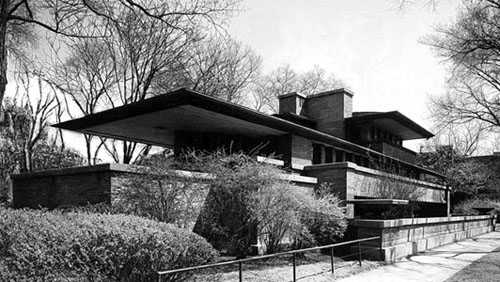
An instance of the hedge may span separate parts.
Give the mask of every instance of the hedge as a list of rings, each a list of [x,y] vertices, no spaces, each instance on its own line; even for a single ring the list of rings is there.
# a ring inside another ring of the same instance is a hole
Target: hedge
[[[171,225],[133,216],[101,214],[48,211],[16,210],[0,207],[0,281],[149,281],[156,281],[156,270],[174,269],[213,262],[218,253],[203,238],[189,231],[183,230]],[[178,277],[167,277],[162,281],[183,281],[188,278],[186,274]]]

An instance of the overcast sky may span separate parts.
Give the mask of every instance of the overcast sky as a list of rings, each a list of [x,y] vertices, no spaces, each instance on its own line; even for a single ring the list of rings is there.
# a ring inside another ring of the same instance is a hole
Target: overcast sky
[[[333,73],[348,84],[354,95],[353,107],[355,111],[387,111],[398,110],[430,130],[432,124],[428,121],[427,96],[442,93],[445,88],[446,68],[427,46],[419,43],[419,39],[432,33],[434,25],[451,23],[455,16],[461,1],[441,0],[433,10],[427,6],[410,6],[403,12],[398,9],[398,0],[244,0],[245,10],[233,19],[229,27],[229,32],[232,36],[250,46],[262,56],[265,69],[271,69],[288,63],[298,71],[307,70],[317,65]],[[407,144],[416,149],[414,144]]]
[[[344,81],[354,93],[353,107],[355,111],[388,111],[397,110],[428,129],[432,129],[426,105],[428,96],[441,93],[445,90],[446,68],[427,46],[419,43],[419,39],[432,33],[434,25],[451,23],[455,16],[461,0],[440,0],[434,10],[425,5],[409,7],[403,12],[398,9],[398,0],[243,0],[244,11],[232,19],[227,31],[235,38],[252,47],[263,58],[264,70],[269,70],[289,63],[296,71],[306,71],[317,65],[325,69]],[[83,148],[81,134],[67,132],[67,139],[72,147]],[[405,146],[417,151],[421,141],[405,142]],[[14,84],[8,84],[9,88],[13,90]],[[418,2],[426,2],[429,0],[414,0]]]

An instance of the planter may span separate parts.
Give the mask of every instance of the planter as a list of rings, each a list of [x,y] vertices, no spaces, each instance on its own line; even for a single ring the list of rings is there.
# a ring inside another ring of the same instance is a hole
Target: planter
[[[479,212],[479,215],[486,215],[490,213],[494,208],[495,207],[473,207],[473,209]]]

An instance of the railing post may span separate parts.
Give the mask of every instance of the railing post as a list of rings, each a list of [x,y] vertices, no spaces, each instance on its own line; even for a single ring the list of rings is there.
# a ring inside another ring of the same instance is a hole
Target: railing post
[[[282,256],[286,256],[292,253],[293,277],[292,281],[297,282],[296,266],[297,268],[296,253],[303,253],[309,251],[327,249],[329,248],[331,253],[331,270],[333,275],[335,271],[334,260],[335,255],[334,250],[335,247],[344,246],[351,246],[356,243],[358,244],[358,252],[359,266],[362,267],[362,261],[361,242],[363,242],[378,239],[376,240],[381,240],[380,236],[378,237],[373,237],[367,238],[351,241],[343,242],[335,244],[327,245],[318,247],[308,248],[275,254],[258,257],[232,261],[228,261],[205,265],[190,267],[183,268],[174,270],[170,270],[162,271],[157,272],[158,278],[157,282],[166,281],[163,278],[164,275],[168,275],[169,277],[173,278],[177,277],[177,274],[196,270],[212,268],[225,265],[231,265],[238,264],[239,280],[241,282],[243,281],[243,271],[242,266],[243,262],[251,261],[260,260],[272,257]],[[378,251],[381,251],[380,247]],[[348,256],[352,257],[351,255]]]
[[[242,263],[240,260],[239,265],[239,282],[242,282],[243,281],[242,272]]]
[[[361,249],[361,242],[358,242],[358,250],[359,262],[359,266],[362,266],[362,262]]]
[[[331,247],[331,271],[333,275],[334,273],[334,247]]]

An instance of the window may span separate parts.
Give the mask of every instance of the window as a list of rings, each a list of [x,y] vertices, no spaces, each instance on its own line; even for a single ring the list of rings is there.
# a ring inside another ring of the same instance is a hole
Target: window
[[[320,144],[314,144],[312,145],[313,149],[313,156],[312,163],[315,164],[319,164],[321,163],[322,153],[321,155],[322,145]]]
[[[331,147],[325,147],[325,163],[332,163],[333,161],[333,153],[334,155],[333,148]]]

